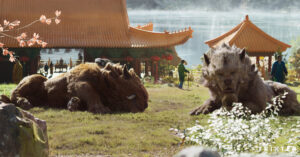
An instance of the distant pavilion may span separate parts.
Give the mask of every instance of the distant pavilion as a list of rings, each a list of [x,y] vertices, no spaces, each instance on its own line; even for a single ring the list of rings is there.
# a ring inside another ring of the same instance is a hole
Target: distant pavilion
[[[204,42],[211,48],[215,48],[219,46],[224,43],[228,43],[230,46],[234,45],[240,48],[245,48],[246,51],[249,56],[256,57],[256,64],[259,65],[259,60],[260,56],[265,57],[269,57],[268,64],[268,69],[269,73],[271,71],[272,61],[272,56],[277,52],[282,52],[286,51],[286,49],[291,47],[291,46],[276,39],[267,34],[250,21],[248,15],[246,15],[245,20],[244,20],[239,24],[228,32],[214,39]]]
[[[126,5],[126,0],[33,0],[0,0],[1,4],[0,21],[6,20],[13,21],[17,19],[21,21],[21,25],[25,25],[30,23],[34,20],[39,19],[42,14],[53,18],[55,10],[61,10],[62,14],[60,17],[61,23],[57,25],[53,22],[49,25],[38,23],[28,28],[21,31],[11,32],[16,36],[23,32],[27,32],[30,36],[35,32],[39,33],[42,40],[48,43],[47,48],[83,49],[84,55],[84,62],[93,62],[95,58],[101,57],[110,59],[115,62],[126,63],[130,63],[139,76],[141,72],[141,65],[145,66],[145,72],[146,76],[150,70],[152,75],[158,80],[158,64],[164,58],[168,58],[171,63],[175,64],[179,63],[180,59],[177,54],[174,46],[183,44],[192,37],[193,30],[189,27],[184,29],[173,32],[163,31],[165,32],[153,32],[153,24],[151,23],[141,26],[130,26]],[[0,40],[5,46],[14,51],[20,57],[23,62],[26,62],[25,68],[29,74],[37,73],[40,56],[41,47],[28,47],[20,48],[17,41],[9,38],[4,38]],[[14,64],[8,62],[8,59],[0,55],[0,82],[8,82],[11,80],[12,66]]]

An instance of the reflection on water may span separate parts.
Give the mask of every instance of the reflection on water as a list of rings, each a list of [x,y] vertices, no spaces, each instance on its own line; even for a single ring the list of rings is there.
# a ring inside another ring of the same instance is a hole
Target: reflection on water
[[[300,34],[300,14],[294,13],[269,13],[249,12],[251,13],[241,12],[212,12],[190,11],[138,11],[128,10],[131,25],[135,26],[139,24],[145,24],[152,21],[154,25],[154,31],[158,31],[161,32],[165,30],[172,31],[182,29],[191,26],[194,31],[193,38],[183,45],[177,46],[176,49],[180,57],[181,57],[188,61],[190,66],[200,64],[200,59],[203,53],[208,50],[208,46],[204,42],[220,35],[228,31],[241,22],[247,13],[249,16],[250,20],[268,34],[284,42],[290,44],[290,41],[296,39]],[[291,51],[289,48],[287,52]]]

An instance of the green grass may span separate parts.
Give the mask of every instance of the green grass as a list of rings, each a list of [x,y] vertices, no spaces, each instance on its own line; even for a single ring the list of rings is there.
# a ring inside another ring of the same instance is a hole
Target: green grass
[[[4,94],[5,95],[10,95],[11,91],[17,86],[14,84],[0,84],[0,95]]]
[[[122,114],[115,114],[97,115],[86,112],[70,112],[66,110],[40,108],[36,108],[29,110],[37,117],[47,121],[50,150],[51,156],[60,155],[78,155],[82,154],[89,155],[131,156],[142,157],[153,156],[172,156],[187,145],[180,147],[181,139],[173,135],[169,130],[170,127],[183,129],[192,126],[196,120],[205,123],[208,117],[203,115],[199,116],[190,116],[189,112],[200,105],[203,101],[209,97],[208,90],[202,86],[189,88],[189,90],[181,90],[173,87],[153,85],[146,85],[150,97],[149,106],[145,112],[134,114],[130,113]],[[0,85],[0,93],[8,94],[16,85]],[[297,120],[297,117],[281,117],[287,122],[287,126],[291,126]],[[281,137],[278,142],[280,146],[288,138]],[[299,94],[300,88],[294,88]],[[297,99],[300,100],[300,93]]]

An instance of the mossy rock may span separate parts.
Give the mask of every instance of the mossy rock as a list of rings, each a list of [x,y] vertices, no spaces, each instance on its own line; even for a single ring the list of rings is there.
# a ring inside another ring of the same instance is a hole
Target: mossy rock
[[[49,152],[47,133],[46,122],[38,119],[28,112],[24,111],[12,104],[6,104],[0,101],[0,156],[13,156],[28,157],[26,156],[35,157],[41,157],[48,156]]]

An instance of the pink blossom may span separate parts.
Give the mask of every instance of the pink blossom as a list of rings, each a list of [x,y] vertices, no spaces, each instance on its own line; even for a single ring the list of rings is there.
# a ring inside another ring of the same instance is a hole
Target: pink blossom
[[[21,35],[20,35],[22,39],[24,39],[28,36],[27,35],[26,33],[21,33]]]
[[[19,36],[15,38],[17,39],[16,40],[19,42],[20,42],[22,38],[23,37]]]
[[[20,47],[22,47],[26,46],[26,42],[23,40],[22,39],[19,43]]]
[[[10,28],[8,29],[13,29],[15,27],[12,25],[7,26]]]
[[[33,36],[33,38],[37,40],[39,38],[39,34],[38,33],[34,33]]]
[[[4,28],[0,26],[0,32],[3,32]]]
[[[9,23],[9,21],[5,20],[4,19],[4,24],[6,27]]]
[[[48,43],[44,42],[42,42],[42,48],[45,48],[46,47]]]
[[[45,23],[46,21],[46,16],[45,15],[41,15],[40,20],[41,23]]]
[[[56,18],[55,21],[56,24],[59,24],[61,20]]]
[[[60,16],[61,15],[61,11],[56,10],[55,13],[56,17]]]
[[[13,51],[9,51],[8,53],[10,56],[11,58],[13,56],[14,52]]]
[[[4,48],[3,51],[3,56],[5,56],[9,54],[9,52],[7,48]]]
[[[10,56],[9,61],[11,62],[15,62],[15,58],[12,56]]]
[[[3,48],[4,44],[0,42],[0,48]]]
[[[43,41],[41,40],[37,40],[37,44],[42,45]]]
[[[46,24],[50,25],[52,21],[50,20],[52,19],[47,19],[46,22]]]
[[[28,40],[27,43],[28,46],[30,47],[34,45],[34,42],[32,40]]]

